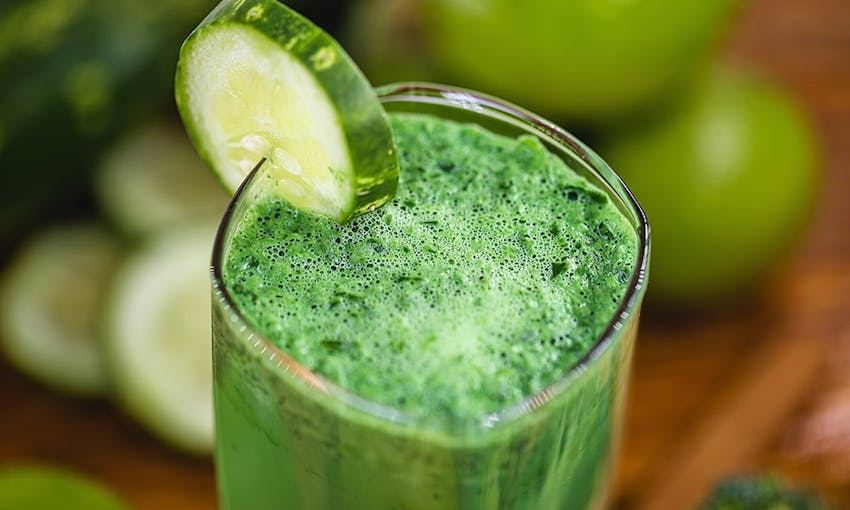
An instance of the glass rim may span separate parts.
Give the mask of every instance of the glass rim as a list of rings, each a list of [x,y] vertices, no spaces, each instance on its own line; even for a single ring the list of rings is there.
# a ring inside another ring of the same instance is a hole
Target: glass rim
[[[511,121],[518,126],[529,127],[537,135],[580,158],[594,175],[607,185],[606,195],[615,194],[628,209],[633,221],[637,240],[637,256],[626,291],[606,327],[583,356],[571,366],[557,379],[533,395],[526,396],[517,402],[468,421],[487,429],[510,423],[533,412],[568,389],[575,378],[588,369],[592,362],[605,353],[620,331],[639,309],[647,281],[650,246],[650,229],[646,215],[632,193],[619,176],[601,157],[567,131],[542,117],[496,97],[463,88],[424,82],[401,82],[375,88],[381,103],[403,102],[424,103],[439,106],[469,110],[502,121]],[[211,277],[214,293],[230,317],[238,323],[240,335],[249,336],[254,345],[245,345],[275,360],[278,368],[300,382],[354,409],[383,421],[414,427],[424,421],[395,408],[361,397],[308,368],[287,354],[251,325],[236,303],[224,282],[223,270],[225,246],[228,232],[238,205],[259,173],[266,159],[262,158],[244,179],[228,204],[219,224],[214,242],[211,265]]]

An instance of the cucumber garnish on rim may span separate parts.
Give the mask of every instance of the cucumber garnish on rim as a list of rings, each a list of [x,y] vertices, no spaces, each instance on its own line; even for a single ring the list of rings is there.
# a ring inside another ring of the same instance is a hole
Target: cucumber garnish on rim
[[[275,191],[296,208],[328,216],[340,222],[385,203],[395,193],[398,177],[398,162],[387,117],[369,82],[336,41],[306,19],[275,0],[224,0],[188,38],[181,49],[176,78],[176,98],[183,121],[197,149],[232,193],[261,158],[267,158],[266,171],[276,180]]]

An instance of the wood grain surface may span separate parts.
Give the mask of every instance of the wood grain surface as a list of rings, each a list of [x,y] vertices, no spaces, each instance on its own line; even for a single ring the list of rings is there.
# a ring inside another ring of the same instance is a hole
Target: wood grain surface
[[[738,472],[769,470],[824,492],[838,508],[850,508],[850,290],[850,0],[756,0],[745,9],[728,44],[729,58],[757,66],[785,83],[807,109],[822,142],[823,172],[821,199],[807,236],[780,276],[739,312],[682,318],[646,309],[637,346],[628,416],[613,506],[622,509],[687,509],[719,478]],[[57,396],[22,378],[0,361],[0,466],[26,460],[52,462],[75,468],[109,485],[139,510],[208,510],[216,507],[213,467],[208,459],[190,458],[166,449],[105,402],[73,401]]]

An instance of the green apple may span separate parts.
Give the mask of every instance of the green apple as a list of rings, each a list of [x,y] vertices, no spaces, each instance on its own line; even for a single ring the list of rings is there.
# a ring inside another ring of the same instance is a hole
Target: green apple
[[[702,64],[730,20],[740,0],[420,0],[423,17],[423,36],[429,58],[446,79],[509,99],[530,109],[564,119],[597,122],[636,111],[666,97],[689,79]]]
[[[351,4],[351,10],[343,30],[343,41],[344,45],[372,83],[381,84],[404,81],[432,81],[434,78],[426,60],[422,54],[418,21],[419,17],[416,0],[360,0]]]
[[[4,468],[0,473],[0,510],[49,510],[53,509],[74,510],[127,510],[127,506],[106,489],[81,475],[63,469],[41,466],[16,466]]]
[[[618,171],[648,213],[653,239],[652,273],[649,297],[674,305],[720,304],[730,298],[744,296],[767,273],[804,226],[816,196],[818,159],[811,129],[795,103],[779,88],[750,74],[718,68],[670,115],[653,123],[637,125],[602,144],[600,154]]]

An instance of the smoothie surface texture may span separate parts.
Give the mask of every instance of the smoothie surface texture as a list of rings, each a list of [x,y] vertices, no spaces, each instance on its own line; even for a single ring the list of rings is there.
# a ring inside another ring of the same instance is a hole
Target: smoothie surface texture
[[[342,225],[317,215],[297,211],[278,198],[267,194],[251,204],[236,230],[225,257],[224,280],[229,293],[249,323],[297,362],[362,398],[403,411],[413,418],[477,419],[510,406],[552,384],[572,368],[600,337],[622,300],[636,263],[637,240],[632,226],[602,191],[585,181],[534,137],[507,138],[474,126],[423,115],[390,114],[401,165],[398,195],[384,206]]]

